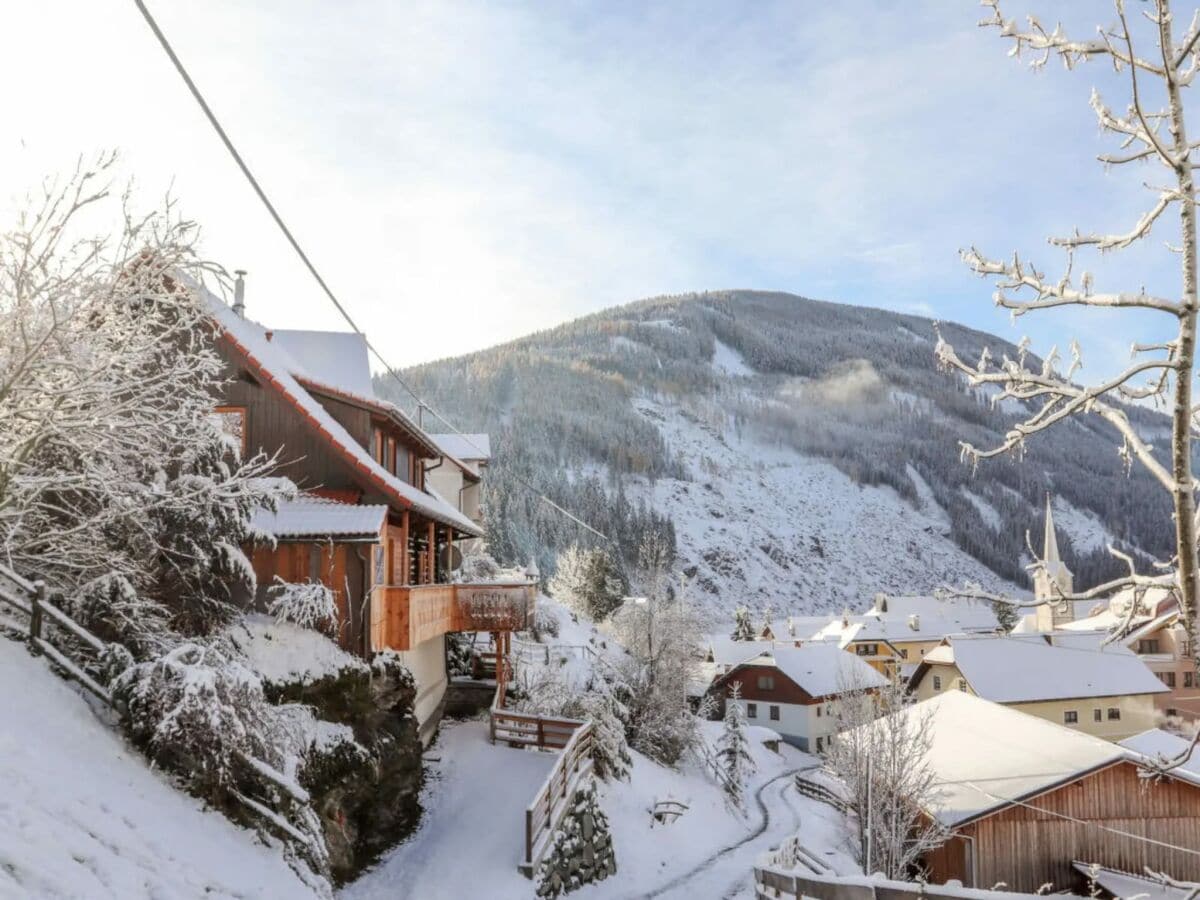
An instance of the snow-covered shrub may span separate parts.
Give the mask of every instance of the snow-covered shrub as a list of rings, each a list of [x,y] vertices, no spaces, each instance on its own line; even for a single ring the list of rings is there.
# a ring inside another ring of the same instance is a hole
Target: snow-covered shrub
[[[296,736],[287,729],[285,719],[265,700],[261,680],[238,657],[213,643],[185,642],[155,658],[129,667],[114,681],[114,693],[126,705],[125,722],[130,735],[158,763],[184,777],[198,794],[209,797],[233,786],[246,755],[283,767],[286,757],[297,755]]]
[[[446,634],[446,652],[448,676],[470,677],[474,674],[473,669],[473,660],[470,645],[466,637],[456,633]]]
[[[333,591],[321,582],[309,581],[296,583],[284,581],[276,575],[275,584],[268,590],[268,612],[279,622],[287,622],[321,631],[329,630],[337,620],[337,607]]]
[[[550,594],[575,611],[597,622],[603,621],[620,606],[625,590],[625,584],[616,560],[609,552],[602,548],[587,549],[574,544],[558,557],[555,574],[548,586]]]
[[[547,853],[539,867],[536,897],[541,898],[556,898],[590,883],[599,882],[616,873],[616,859],[608,819],[598,801],[595,781],[590,779],[587,784],[577,790],[572,797],[570,809],[553,835]]]
[[[486,552],[477,552],[464,557],[457,573],[457,579],[461,582],[490,582],[500,575],[501,568],[499,563]]]
[[[560,624],[554,611],[539,605],[535,609],[529,628],[531,635],[535,641],[543,642],[546,637],[558,637],[560,633]]]
[[[732,803],[739,808],[744,807],[745,798],[744,793],[746,778],[756,767],[749,749],[745,714],[740,702],[740,682],[734,682],[730,687],[724,719],[724,727],[717,746],[716,754],[724,776],[723,780],[725,789]]]

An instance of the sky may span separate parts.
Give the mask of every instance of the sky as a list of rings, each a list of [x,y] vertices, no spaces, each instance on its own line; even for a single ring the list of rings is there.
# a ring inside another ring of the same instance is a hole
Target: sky
[[[1093,157],[1110,146],[1087,103],[1093,85],[1122,110],[1127,86],[1101,64],[1030,72],[994,33],[978,29],[979,8],[961,0],[889,2],[555,2],[256,2],[146,0],[267,192],[333,288],[393,365],[403,366],[486,347],[599,309],[649,296],[722,288],[769,289],[958,321],[1014,339],[1028,333],[1038,350],[1079,338],[1088,372],[1109,373],[1127,358],[1130,341],[1164,336],[1164,321],[1114,312],[1040,314],[1015,322],[991,304],[991,288],[960,264],[958,249],[973,244],[999,257],[1017,250],[1057,274],[1062,258],[1044,239],[1073,229],[1126,231],[1149,204],[1141,182],[1161,178],[1151,167],[1105,173]],[[267,216],[130,1],[63,0],[9,9],[6,52],[0,56],[6,115],[0,134],[0,220],[7,226],[26,191],[85,156],[115,148],[140,201],[150,205],[168,192],[202,229],[203,255],[247,275],[247,312],[274,327],[339,329],[345,326]],[[1179,290],[1176,260],[1163,249],[1170,222],[1141,250],[1092,263],[1098,289]],[[1105,3],[1045,3],[1084,33],[1113,16]]]

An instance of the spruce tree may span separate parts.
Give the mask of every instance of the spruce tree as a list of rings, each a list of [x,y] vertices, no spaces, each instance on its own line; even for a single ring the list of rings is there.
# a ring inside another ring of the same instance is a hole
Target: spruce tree
[[[740,682],[734,682],[730,686],[724,719],[724,729],[718,743],[717,756],[725,777],[725,789],[731,800],[740,810],[745,804],[744,788],[747,776],[757,768],[750,753],[744,711],[740,702]]]
[[[735,613],[735,619],[734,628],[730,638],[736,641],[751,641],[755,639],[755,634],[749,613],[745,607],[738,607]]]

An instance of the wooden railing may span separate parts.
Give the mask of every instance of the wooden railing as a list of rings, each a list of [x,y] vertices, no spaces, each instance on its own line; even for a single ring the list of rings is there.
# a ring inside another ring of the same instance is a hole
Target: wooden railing
[[[574,722],[575,726],[549,774],[525,812],[525,851],[519,870],[528,877],[533,876],[547,849],[554,830],[558,827],[569,808],[570,802],[576,790],[592,772],[592,757],[593,727],[591,722]]]
[[[425,641],[450,632],[473,631],[517,631],[527,628],[533,614],[537,591],[536,583],[505,584],[450,584],[407,586],[379,586],[374,589],[371,613],[372,650],[409,650]]]

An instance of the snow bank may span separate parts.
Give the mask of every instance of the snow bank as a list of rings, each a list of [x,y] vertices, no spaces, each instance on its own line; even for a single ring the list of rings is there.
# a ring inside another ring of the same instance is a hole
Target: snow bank
[[[312,683],[324,677],[336,675],[341,669],[366,665],[362,661],[338,647],[336,643],[320,632],[285,622],[277,622],[273,617],[252,613],[230,627],[230,636],[247,657],[250,665],[265,681],[279,684],[299,682]]]
[[[45,662],[29,656],[23,645],[0,639],[0,684],[20,689],[0,692],[0,858],[0,897],[95,898],[189,900],[193,898],[274,897],[301,898],[315,896],[286,865],[277,850],[261,845],[251,832],[238,828],[216,812],[209,811],[151,771],[140,755],[126,746],[120,736],[99,720],[81,696],[49,670]]]

